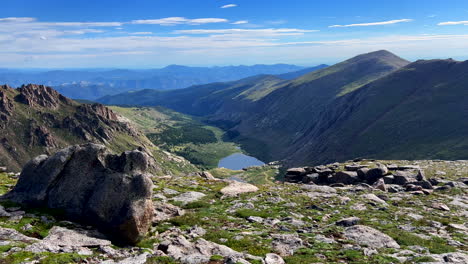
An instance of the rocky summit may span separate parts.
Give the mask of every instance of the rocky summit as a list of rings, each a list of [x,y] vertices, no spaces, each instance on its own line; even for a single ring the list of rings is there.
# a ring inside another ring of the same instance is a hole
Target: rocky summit
[[[1,198],[26,206],[45,207],[63,211],[68,218],[95,226],[115,239],[130,243],[136,243],[144,236],[150,226],[154,212],[153,205],[151,201],[153,185],[150,179],[151,175],[145,173],[151,162],[147,154],[139,150],[126,152],[119,155],[110,154],[104,146],[95,144],[87,144],[70,147],[62,150],[51,156],[43,155],[37,157],[26,164],[15,187]]]
[[[28,163],[19,178],[13,173],[0,173],[0,192],[9,191],[0,203],[0,263],[49,263],[46,261],[63,261],[57,263],[139,263],[143,264],[162,263],[250,263],[254,264],[313,263],[467,263],[468,213],[467,185],[468,161],[449,161],[359,160],[308,167],[290,168],[284,175],[286,182],[278,182],[271,178],[259,185],[230,180],[226,170],[214,169],[208,172],[171,176],[152,176],[145,172],[148,167],[147,154],[142,150],[131,151],[118,155],[108,153],[103,146],[90,144],[66,148],[49,157],[41,156]],[[274,165],[266,165],[245,171],[260,177]],[[129,246],[115,247],[116,236],[126,240]],[[43,206],[64,209],[64,213],[54,210],[42,210]],[[431,188],[419,183],[424,181],[431,184]]]

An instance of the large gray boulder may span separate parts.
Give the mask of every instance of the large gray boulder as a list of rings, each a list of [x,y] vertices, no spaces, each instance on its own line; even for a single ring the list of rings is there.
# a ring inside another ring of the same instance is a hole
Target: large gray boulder
[[[150,179],[151,175],[145,173],[151,162],[149,155],[139,150],[125,152],[120,155],[110,154],[104,146],[90,143],[68,147],[49,157],[45,155],[38,156],[26,164],[14,189],[1,198],[29,206],[45,206],[50,208],[63,210],[67,217],[71,220],[83,222],[95,226],[101,231],[110,235],[112,239],[122,242],[133,244],[139,241],[150,227],[154,213],[154,208],[151,200],[153,185]]]
[[[336,173],[329,179],[330,183],[337,183],[350,184],[354,184],[358,182],[359,181],[357,172],[353,171],[341,171]]]
[[[344,234],[346,238],[355,242],[360,245],[367,246],[371,248],[401,248],[396,241],[387,235],[373,228],[367,226],[359,225],[355,225],[350,227],[346,228]]]

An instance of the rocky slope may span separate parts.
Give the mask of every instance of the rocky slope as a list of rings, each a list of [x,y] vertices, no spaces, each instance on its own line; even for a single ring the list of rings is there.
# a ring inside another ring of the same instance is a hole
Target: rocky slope
[[[373,186],[359,181],[353,183],[331,182],[316,184],[268,182],[257,187],[244,183],[219,180],[208,173],[187,175],[178,177],[151,177],[155,185],[152,200],[155,210],[153,226],[147,236],[134,247],[114,247],[110,241],[91,228],[63,220],[60,214],[22,207],[9,203],[3,203],[0,212],[0,263],[149,263],[264,263],[268,264],[291,263],[466,263],[468,259],[467,193],[468,161],[376,161],[364,160],[355,162],[338,163],[289,170],[288,177],[301,175],[300,179],[315,179],[314,173],[330,170],[329,176],[336,179],[339,172],[369,169],[364,175],[380,175],[376,178],[396,176],[398,171],[421,171],[425,180],[433,183],[432,189],[416,190],[395,187],[392,182]],[[16,181],[15,175],[2,173],[1,177],[2,193],[12,188]]]
[[[187,167],[193,169],[187,162],[172,162],[178,158],[157,149],[145,136],[126,120],[105,106],[98,104],[80,104],[60,94],[52,88],[41,85],[30,84],[14,89],[6,85],[0,87],[0,138],[0,165],[6,166],[11,170],[18,170],[30,159],[41,154],[50,154],[61,148],[70,145],[91,142],[107,145],[112,150],[118,152],[139,147],[143,147],[150,150],[158,160],[168,163],[166,167]]]

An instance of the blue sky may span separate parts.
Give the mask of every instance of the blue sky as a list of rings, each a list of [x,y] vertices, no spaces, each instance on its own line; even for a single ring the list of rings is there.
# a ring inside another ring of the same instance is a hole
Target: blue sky
[[[98,0],[17,0],[0,2],[0,68],[82,68],[86,67],[141,68],[162,67],[171,64],[206,66],[223,65],[288,63],[306,65],[325,63],[331,64],[358,54],[381,49],[387,49],[409,60],[436,58],[468,59],[468,0],[391,0],[332,0],[324,1],[302,0],[169,0]]]

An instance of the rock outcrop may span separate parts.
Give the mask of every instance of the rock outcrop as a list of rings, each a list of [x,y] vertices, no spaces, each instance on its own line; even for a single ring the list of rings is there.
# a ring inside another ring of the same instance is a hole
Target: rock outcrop
[[[49,87],[42,85],[28,84],[16,89],[21,93],[16,96],[15,100],[22,103],[26,104],[32,107],[38,106],[47,108],[52,109],[57,109],[61,104],[72,105],[73,101],[62,95],[55,90]]]
[[[149,149],[154,146],[144,134],[134,127],[131,123],[104,105],[98,104],[82,104],[65,97],[49,86],[29,84],[16,89],[10,87],[6,85],[0,86],[0,164],[5,165],[13,171],[20,171],[28,161],[43,153],[48,154],[53,153],[64,147],[76,144],[81,144],[90,142],[105,145],[114,152],[123,149],[133,149],[142,146]]]
[[[51,156],[42,155],[33,159],[24,167],[17,184],[12,191],[6,194],[3,198],[22,204],[30,206],[45,206],[49,208],[64,210],[68,218],[96,226],[99,230],[110,235],[113,239],[127,243],[136,243],[147,231],[151,224],[154,213],[154,208],[151,200],[153,185],[150,179],[151,175],[145,173],[150,163],[150,157],[145,153],[138,150],[125,152],[120,155],[110,154],[103,145],[89,144],[72,146],[64,149]]]
[[[375,189],[379,189],[383,191],[398,191],[402,190],[411,191],[420,191],[433,189],[432,183],[426,179],[423,170],[417,167],[411,166],[400,166],[377,164],[375,168],[368,168],[368,165],[354,163],[341,167],[336,164],[323,165],[312,167],[291,168],[287,170],[285,177],[286,182],[310,184],[329,185],[338,186],[364,184],[364,186],[372,185]],[[389,189],[387,185],[394,187]],[[406,188],[401,189],[402,186]]]

